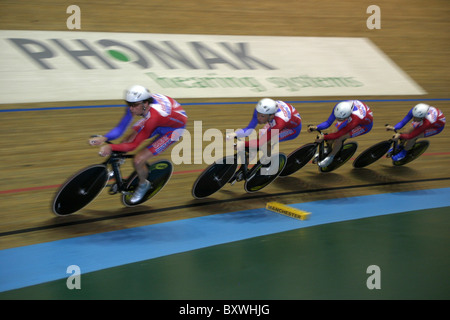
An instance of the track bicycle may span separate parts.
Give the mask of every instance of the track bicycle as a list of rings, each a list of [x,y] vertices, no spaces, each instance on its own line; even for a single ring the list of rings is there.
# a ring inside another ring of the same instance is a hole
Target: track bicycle
[[[151,183],[151,187],[140,201],[133,203],[130,200],[134,191],[138,187],[139,181],[138,174],[134,170],[128,178],[123,179],[120,167],[126,160],[135,157],[131,155],[121,152],[113,152],[107,160],[102,163],[89,166],[79,171],[67,180],[58,190],[53,200],[52,207],[53,212],[59,216],[67,216],[80,210],[86,206],[96,198],[106,186],[110,188],[108,192],[111,196],[117,193],[121,193],[121,200],[124,205],[128,207],[139,205],[156,195],[166,184],[169,180],[173,172],[173,166],[171,162],[167,160],[160,160],[150,164],[146,164],[149,170],[148,179]]]
[[[325,140],[323,140],[319,143],[315,142],[306,144],[298,148],[288,155],[286,165],[279,177],[286,177],[298,171],[314,158],[317,153],[317,163],[325,159],[331,150],[326,150],[325,145]],[[330,172],[338,168],[347,162],[355,153],[358,147],[357,142],[348,142],[342,144],[341,148],[334,158],[331,164],[326,167],[318,167],[320,172]],[[319,130],[316,130],[319,134],[323,133]]]
[[[356,168],[362,168],[367,166],[375,162],[381,158],[382,158],[385,154],[387,158],[391,158],[399,152],[401,151],[398,147],[398,141],[394,141],[393,139],[382,141],[375,144],[365,150],[354,160],[353,165]],[[429,145],[429,140],[422,140],[416,142],[413,147],[409,150],[404,158],[400,160],[396,161],[392,160],[393,166],[401,166],[406,164],[416,159],[425,152]]]
[[[266,187],[277,178],[285,166],[287,158],[285,154],[281,153],[277,153],[273,154],[265,161],[258,160],[256,164],[250,168],[249,165],[248,148],[243,152],[237,152],[233,155],[227,156],[217,160],[206,168],[199,176],[193,184],[192,193],[193,197],[197,199],[205,198],[215,193],[228,183],[233,185],[238,181],[245,180],[244,187],[246,192],[251,193],[259,191]],[[277,164],[278,159],[278,167],[274,168],[271,164]],[[241,165],[237,170],[239,158]]]

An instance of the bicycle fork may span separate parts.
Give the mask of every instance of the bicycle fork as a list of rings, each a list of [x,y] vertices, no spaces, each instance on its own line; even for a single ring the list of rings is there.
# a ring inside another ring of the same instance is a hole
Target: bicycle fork
[[[129,192],[125,191],[125,186],[126,182],[123,181],[122,175],[120,170],[120,166],[123,162],[120,160],[116,159],[110,162],[112,169],[112,170],[109,174],[111,179],[113,176],[115,179],[115,183],[108,185],[110,188],[108,192],[111,196],[119,192],[126,194]]]
[[[393,156],[400,152],[399,146],[402,145],[397,142],[399,141],[392,141],[392,151],[386,154],[387,159],[388,158],[392,158],[392,156]]]

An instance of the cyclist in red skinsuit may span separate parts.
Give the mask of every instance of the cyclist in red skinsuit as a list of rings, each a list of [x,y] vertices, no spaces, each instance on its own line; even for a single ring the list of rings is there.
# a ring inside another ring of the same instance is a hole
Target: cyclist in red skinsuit
[[[440,133],[444,128],[446,121],[445,115],[438,109],[432,106],[423,103],[419,103],[410,110],[403,120],[398,123],[394,126],[386,126],[386,130],[399,130],[405,126],[412,119],[411,125],[405,133],[396,133],[393,138],[395,140],[401,139],[400,152],[392,156],[393,161],[398,161],[404,158],[409,150],[413,147],[418,138],[429,137]]]
[[[257,139],[246,141],[238,141],[237,148],[240,151],[244,146],[254,148],[256,152],[265,144],[272,146],[279,142],[291,140],[297,138],[301,132],[302,124],[302,120],[298,111],[291,105],[283,101],[264,98],[259,101],[256,106],[251,119],[246,128],[237,130],[233,133],[227,135],[227,140],[236,137],[241,138],[249,136],[258,125],[265,125]],[[235,174],[236,182],[243,179],[242,166]]]
[[[301,133],[302,122],[301,118],[297,110],[291,105],[282,101],[276,101],[271,99],[265,98],[258,103],[255,109],[251,120],[247,127],[243,129],[237,130],[235,134],[238,138],[248,136],[255,127],[259,124],[265,124],[262,134],[265,135],[263,142],[269,142],[273,137],[274,139],[273,132],[278,132],[278,142],[295,139]],[[246,147],[253,145],[260,146],[261,135],[257,141],[246,141]],[[263,106],[267,109],[265,111]]]
[[[331,126],[336,119],[337,121],[336,125],[337,131],[326,135],[323,135],[315,141],[319,143],[323,140],[325,140],[332,143],[332,150],[327,157],[317,164],[321,167],[326,167],[333,161],[334,157],[340,149],[345,139],[352,138],[368,133],[372,129],[373,123],[373,113],[367,105],[358,100],[348,100],[337,103],[328,119],[328,120],[316,126],[309,126],[307,131],[320,130],[326,129]]]
[[[161,153],[174,143],[178,141],[184,130],[187,120],[187,115],[179,103],[172,98],[159,94],[151,94],[146,88],[137,85],[130,88],[126,93],[125,99],[128,105],[128,108],[119,125],[104,136],[99,136],[91,138],[89,142],[92,145],[99,145],[108,140],[111,140],[123,134],[131,121],[133,115],[140,116],[143,118],[136,122],[133,126],[133,131],[122,143],[116,144],[108,144],[101,146],[99,154],[102,156],[109,156],[113,151],[128,152],[135,150],[142,143],[146,140],[152,137],[157,136],[147,147],[135,155],[133,164],[139,177],[139,186],[135,191],[130,201],[134,203],[140,200],[151,186],[149,181],[147,180],[148,170],[146,163],[149,159]]]

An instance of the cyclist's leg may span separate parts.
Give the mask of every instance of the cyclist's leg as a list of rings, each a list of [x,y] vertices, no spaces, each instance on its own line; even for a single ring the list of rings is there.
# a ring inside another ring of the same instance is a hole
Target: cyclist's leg
[[[244,147],[243,143],[242,145],[236,146],[236,151],[237,153],[235,158],[234,159],[239,166],[238,170],[236,170],[234,174],[230,180],[229,181],[232,185],[236,182],[242,181],[244,178],[244,170],[250,162],[250,157],[255,158],[256,158],[256,153],[257,147],[252,146],[248,147]]]
[[[158,155],[164,151],[174,143],[178,141],[180,137],[180,130],[176,130],[176,128],[161,127],[154,131],[159,134],[153,142],[148,146],[139,152],[135,155],[133,164],[139,179],[139,183],[138,187],[135,191],[133,196],[130,201],[133,203],[140,201],[145,194],[151,187],[151,182],[147,180],[149,174],[149,170],[147,166],[147,162],[154,157]]]
[[[279,136],[278,141],[281,142],[292,140],[296,138],[300,135],[302,127],[302,126],[301,122],[299,125],[293,128],[285,129],[282,130],[279,134]]]
[[[405,150],[407,151],[411,150],[419,138],[424,138],[433,136],[438,134],[443,130],[444,126],[440,125],[436,125],[432,127],[424,131],[424,132],[417,136],[412,139],[406,141],[405,144]]]
[[[371,131],[371,130],[373,126],[373,122],[368,123],[370,124],[360,125],[359,125],[354,128],[348,133],[336,139],[332,142],[332,147],[331,151],[324,160],[318,163],[320,167],[326,167],[330,164],[341,149],[345,140],[349,138],[353,138],[366,134]]]
[[[391,157],[395,161],[399,161],[405,158],[407,154],[414,146],[419,138],[422,138],[432,136],[437,134],[442,131],[443,127],[438,125],[430,128],[426,130],[422,133],[415,137],[411,139],[405,140],[400,140],[399,147],[398,145],[397,152]],[[410,126],[404,133],[407,134],[411,133],[417,126],[413,123]]]
[[[353,138],[364,135],[371,131],[373,126],[373,122],[369,122],[371,123],[356,126],[355,128],[350,131],[350,135],[349,138]]]
[[[328,140],[327,143],[328,150],[331,150],[326,156],[325,158],[317,163],[319,167],[326,167],[330,165],[333,161],[335,156],[340,150],[342,146],[344,141],[350,137],[350,133],[348,133],[336,139],[332,140]]]
[[[302,127],[302,123],[293,128],[286,128],[280,131],[279,134],[271,139],[270,146],[268,143],[266,150],[271,151],[264,154],[265,158],[261,159],[261,162],[265,168],[264,173],[266,175],[273,175],[278,173],[279,169],[279,159],[278,155],[279,151],[279,143],[295,139],[300,135]]]
[[[416,142],[419,138],[423,138],[425,135],[425,133],[422,133],[417,136],[411,139],[407,140],[405,140],[404,145],[404,149],[406,152],[412,149],[412,148]]]
[[[333,151],[333,140],[327,140],[329,141],[325,141],[324,147],[323,151],[324,155],[325,156],[329,154],[332,149]],[[312,162],[313,164],[317,164],[319,160],[319,150],[317,150],[313,157]]]
[[[372,123],[369,125],[361,125],[357,126],[348,133],[332,141],[330,141],[331,143],[331,151],[328,156],[334,157],[341,149],[345,140],[366,134],[370,131],[372,127]]]
[[[400,157],[404,157],[406,154],[407,150],[409,150],[414,144],[417,138],[414,138],[414,142],[410,144],[410,140],[400,139],[399,140],[397,147],[397,149],[393,151],[393,155],[396,155],[398,158],[398,154],[402,152],[403,152],[403,155]],[[408,128],[404,129],[406,130],[401,133],[408,134],[410,133],[416,128],[412,125],[414,124],[410,124]]]
[[[138,174],[140,183],[144,183],[148,176],[148,169],[146,163],[152,158],[157,156],[162,153],[173,144],[176,142],[178,142],[183,133],[185,127],[178,128],[166,127],[158,127],[152,136],[158,134],[155,140],[144,149],[137,153],[134,159],[134,166]]]
[[[371,130],[373,126],[373,122],[368,123],[370,124],[359,125],[352,129],[349,134],[348,138],[353,138],[364,135],[371,131]]]
[[[352,136],[348,133],[332,141],[330,141],[331,151],[328,155],[333,157],[338,153],[342,146],[344,141]]]
[[[133,164],[136,171],[138,175],[140,184],[144,183],[147,179],[148,175],[148,169],[146,165],[147,161],[154,157],[155,156],[149,149],[145,148],[135,155]]]

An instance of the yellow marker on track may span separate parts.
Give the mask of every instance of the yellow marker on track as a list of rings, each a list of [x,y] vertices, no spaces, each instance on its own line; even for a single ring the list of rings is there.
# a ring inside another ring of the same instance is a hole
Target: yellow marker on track
[[[307,219],[310,214],[310,212],[308,212],[290,207],[277,202],[268,202],[266,205],[266,209],[294,218],[298,219],[303,220]]]

